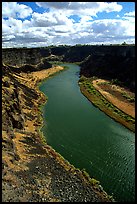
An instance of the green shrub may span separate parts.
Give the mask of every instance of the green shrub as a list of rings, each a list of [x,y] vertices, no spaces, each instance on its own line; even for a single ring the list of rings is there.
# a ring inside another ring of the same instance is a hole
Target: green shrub
[[[133,102],[135,102],[135,98],[132,98],[128,99],[128,101]]]
[[[83,82],[87,79],[82,75],[79,80],[79,82]]]
[[[93,178],[91,180],[90,178],[90,183],[94,185],[99,184],[101,183],[97,180]]]
[[[117,79],[112,79],[111,82],[111,84],[121,85],[121,82]]]

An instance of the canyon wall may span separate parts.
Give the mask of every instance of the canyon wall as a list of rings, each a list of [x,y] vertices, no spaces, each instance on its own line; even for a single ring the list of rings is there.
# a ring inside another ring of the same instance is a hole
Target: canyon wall
[[[89,77],[96,76],[102,78],[111,79],[116,79],[120,81],[122,85],[126,86],[133,91],[135,90],[135,46],[121,45],[112,45],[105,46],[107,45],[79,45],[71,46],[63,45],[61,46],[53,46],[38,48],[11,48],[2,50],[2,59],[3,63],[13,66],[23,66],[22,68],[24,71],[33,70],[34,67],[30,67],[30,65],[35,66],[35,69],[38,70],[51,67],[49,61],[75,62],[79,62],[81,67],[80,74]]]
[[[107,79],[115,81],[120,85],[128,88],[132,91],[134,92],[135,90],[135,47],[130,46],[123,47],[125,46],[117,47],[114,46],[110,48],[106,47],[105,46],[104,52],[102,48],[97,52],[92,52],[85,60],[81,62],[80,66],[81,66],[80,74],[89,77],[95,76],[99,78]]]

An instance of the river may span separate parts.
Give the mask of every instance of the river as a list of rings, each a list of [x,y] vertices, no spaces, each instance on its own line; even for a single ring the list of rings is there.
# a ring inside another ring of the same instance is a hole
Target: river
[[[44,123],[42,130],[46,138],[47,143],[51,146],[67,160],[77,168],[84,169],[88,172],[90,176],[100,181],[100,183],[108,194],[113,196],[116,201],[129,202],[135,201],[135,134],[109,117],[97,108],[81,93],[78,84],[80,67],[75,64],[62,64],[69,66],[69,68],[53,77],[49,78],[40,85],[40,90],[48,97],[48,101],[42,108]]]

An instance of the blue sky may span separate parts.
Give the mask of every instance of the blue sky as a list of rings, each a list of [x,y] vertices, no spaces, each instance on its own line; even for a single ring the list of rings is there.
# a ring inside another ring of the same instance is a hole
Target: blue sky
[[[70,45],[81,44],[120,44],[124,42],[129,43],[135,43],[135,2],[2,2],[2,47],[40,47],[52,45],[57,45],[66,44]]]

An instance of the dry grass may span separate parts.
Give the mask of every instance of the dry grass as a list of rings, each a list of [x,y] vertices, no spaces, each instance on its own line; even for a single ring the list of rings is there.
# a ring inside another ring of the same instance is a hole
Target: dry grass
[[[127,100],[125,102],[121,100],[121,98],[120,94],[119,95],[119,98],[118,95],[114,94],[115,93],[122,93],[133,94],[131,93],[127,90],[118,86],[109,84],[107,84],[107,92],[104,85],[104,89],[103,86],[101,86],[99,85],[105,82],[109,82],[108,81],[100,79],[97,79],[92,82],[94,87],[110,102],[114,105],[119,109],[126,113],[127,114],[133,117],[134,119],[135,117],[135,107],[132,103]],[[113,90],[113,93],[113,94],[111,94],[111,90]]]

